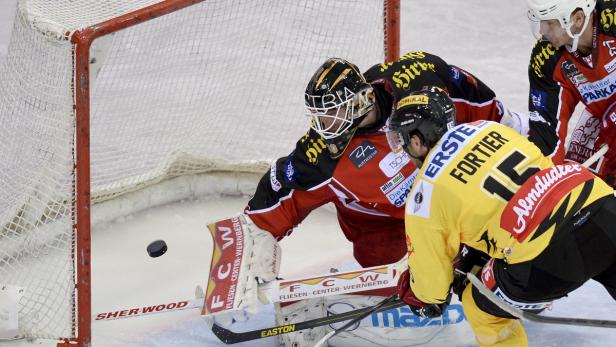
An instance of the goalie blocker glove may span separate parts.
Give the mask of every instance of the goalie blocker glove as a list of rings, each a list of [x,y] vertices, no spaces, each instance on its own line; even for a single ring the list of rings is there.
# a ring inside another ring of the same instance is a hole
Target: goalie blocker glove
[[[206,300],[206,314],[216,314],[216,321],[224,326],[236,321],[243,321],[247,319],[246,313],[254,314],[263,302],[259,297],[259,284],[275,280],[278,276],[281,256],[281,250],[279,244],[271,234],[255,225],[248,216],[241,214],[237,217],[220,221],[208,226],[214,238],[215,246],[219,251],[215,251],[213,255],[220,254],[212,262]],[[219,308],[224,301],[224,309],[215,309],[214,301]],[[233,290],[235,294],[230,300],[227,294]],[[239,264],[239,269],[235,269],[236,264]],[[231,228],[234,234],[230,234]],[[216,292],[218,288],[222,292]]]

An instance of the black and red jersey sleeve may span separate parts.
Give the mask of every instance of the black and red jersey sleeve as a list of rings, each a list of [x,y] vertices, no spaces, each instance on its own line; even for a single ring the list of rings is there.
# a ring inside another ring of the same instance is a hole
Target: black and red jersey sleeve
[[[564,156],[564,140],[566,136],[568,122],[579,100],[575,93],[569,89],[563,81],[559,81],[559,71],[561,64],[563,69],[576,69],[572,62],[560,59],[564,48],[557,50],[548,41],[538,41],[532,51],[528,72],[530,88],[529,93],[529,140],[539,147],[544,155],[551,156],[555,163],[562,163]]]
[[[478,120],[489,120],[499,122],[503,114],[503,106],[497,99],[495,94],[492,89],[472,74],[463,69],[453,65],[447,65],[447,89],[456,107],[456,117],[458,123],[466,123]]]
[[[336,161],[331,159],[324,143],[316,133],[312,130],[297,142],[295,150],[288,155],[277,160],[260,180],[254,195],[249,201],[245,211],[257,226],[270,232],[279,239],[283,237],[302,221],[312,210],[334,199],[335,195],[328,186],[333,171],[336,165]]]
[[[470,73],[458,67],[450,65],[438,56],[425,52],[418,51],[405,54],[397,61],[384,64],[377,64],[366,71],[365,75],[369,83],[382,85],[386,90],[392,94],[394,105],[401,99],[410,93],[428,86],[435,86],[446,89],[456,106],[457,119],[458,123],[480,120],[487,120],[500,121],[503,113],[502,106],[496,98],[495,93],[486,84]]]

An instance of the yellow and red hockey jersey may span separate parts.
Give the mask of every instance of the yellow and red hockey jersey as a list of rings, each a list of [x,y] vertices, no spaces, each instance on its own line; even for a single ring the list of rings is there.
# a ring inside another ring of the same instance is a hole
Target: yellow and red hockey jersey
[[[429,153],[414,184],[405,208],[405,221],[411,273],[411,288],[418,298],[427,303],[443,303],[448,294],[453,278],[452,262],[462,243],[513,264],[534,258],[545,249],[557,229],[582,208],[602,197],[614,193],[611,188],[578,163],[569,163],[556,166],[533,144],[514,130],[493,122],[480,121],[459,125],[447,132]]]

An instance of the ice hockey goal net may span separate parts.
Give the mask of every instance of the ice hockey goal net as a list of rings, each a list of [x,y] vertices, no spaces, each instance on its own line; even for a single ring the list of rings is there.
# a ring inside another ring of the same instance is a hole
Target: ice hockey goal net
[[[364,69],[376,63],[394,59],[398,53],[398,1],[356,0],[164,0],[19,0],[7,56],[0,66],[0,244],[0,287],[11,286],[22,290],[17,304],[19,335],[30,338],[60,339],[61,343],[90,344],[90,252],[91,212],[101,203],[175,177],[217,171],[243,171],[264,172],[273,158],[286,154],[308,126],[303,113],[303,89],[314,70],[329,56],[348,58]]]

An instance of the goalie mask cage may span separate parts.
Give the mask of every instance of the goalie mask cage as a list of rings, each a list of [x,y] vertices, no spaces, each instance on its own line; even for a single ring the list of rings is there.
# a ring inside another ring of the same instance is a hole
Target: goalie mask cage
[[[209,0],[19,0],[7,56],[0,66],[0,250],[0,284],[23,288],[23,296],[17,301],[19,336],[29,338],[58,339],[58,345],[91,345],[90,237],[98,207],[117,200],[116,208],[121,214],[150,202],[126,204],[125,196],[164,182],[211,172],[252,172],[263,174],[273,159],[286,154],[308,127],[308,118],[303,115],[303,91],[314,70],[329,56],[343,57],[365,69],[375,63],[394,60],[398,55],[398,0]]]

